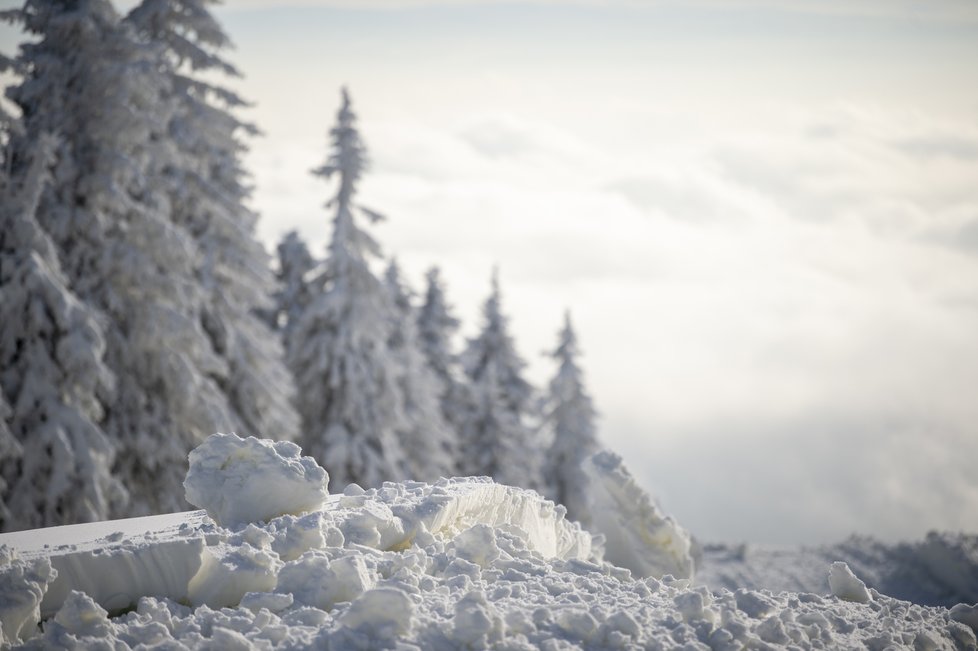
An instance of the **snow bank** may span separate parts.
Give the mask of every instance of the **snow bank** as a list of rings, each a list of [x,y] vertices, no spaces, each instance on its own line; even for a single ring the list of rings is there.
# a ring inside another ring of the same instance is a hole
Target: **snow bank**
[[[707,545],[697,569],[697,580],[716,589],[724,587],[733,590],[739,587],[798,592],[824,592],[828,586],[826,579],[830,565],[836,561],[844,561],[866,586],[886,595],[924,605],[951,607],[962,602],[972,604],[978,602],[978,536],[959,533],[942,533],[930,532],[923,541],[887,544],[869,537],[853,537],[843,543],[813,547],[779,547],[748,545]]]
[[[187,502],[204,509],[219,524],[227,526],[250,522],[265,521],[284,514],[298,514],[319,509],[327,496],[328,474],[310,457],[300,457],[301,449],[294,443],[286,441],[277,442],[251,437],[243,439],[232,433],[212,435],[189,454],[190,469],[184,483]]]
[[[829,596],[744,590],[715,592],[681,578],[637,578],[631,571],[600,560],[592,548],[590,535],[564,517],[564,510],[534,493],[476,478],[443,480],[434,485],[406,482],[367,491],[352,486],[342,495],[328,496],[321,511],[219,527],[202,512],[139,519],[140,534],[130,520],[109,524],[120,529],[88,540],[47,548],[24,537],[0,536],[0,543],[14,541],[34,556],[17,560],[6,550],[0,558],[0,622],[5,642],[30,648],[411,649],[504,648],[517,650],[586,648],[590,649],[887,648],[947,649],[975,647],[975,607],[929,608],[878,595],[864,604]],[[607,494],[595,502],[619,518],[631,513],[635,522],[614,521],[617,546],[633,538],[644,545],[632,559],[641,569],[684,569],[684,533],[647,503],[627,511],[628,477],[616,457],[599,457],[592,472]],[[41,605],[56,585],[55,560],[68,568],[96,564],[95,557],[105,557],[98,572],[68,573],[57,591],[63,595],[50,617]],[[125,588],[131,608],[119,614],[105,604],[125,601],[108,595],[106,587]],[[163,593],[166,569],[150,568],[149,559],[184,577],[169,596]],[[142,576],[126,578],[141,587],[115,585],[113,576],[128,566],[141,568]],[[854,577],[845,577],[846,593]]]
[[[678,578],[691,578],[694,572],[691,537],[674,519],[660,512],[626,469],[620,456],[605,449],[584,460],[582,468],[588,481],[588,510],[591,529],[605,536],[605,558],[616,565],[627,568],[640,576],[660,578],[668,574]]]
[[[297,446],[228,435],[214,435],[191,453],[191,466],[185,483],[190,498],[208,509],[209,518],[201,511],[2,535],[25,554],[25,560],[46,563],[53,569],[36,582],[30,600],[19,596],[0,608],[10,622],[5,630],[28,627],[56,613],[75,591],[83,592],[110,613],[135,605],[141,597],[151,595],[211,608],[238,606],[247,594],[272,592],[280,585],[328,583],[319,596],[300,599],[321,607],[350,600],[372,586],[355,559],[319,562],[308,552],[345,546],[400,551],[435,540],[451,544],[460,561],[485,563],[497,557],[494,528],[503,527],[544,558],[587,559],[592,555],[591,536],[565,517],[565,510],[530,491],[499,485],[487,478],[445,479],[434,485],[420,483],[388,484],[368,492],[352,484],[343,495],[328,497],[325,493],[326,474],[308,457],[300,458]],[[24,582],[26,569],[8,569],[10,580]],[[324,509],[297,516],[293,514],[315,503]],[[269,519],[268,512],[285,510],[287,514]],[[294,588],[299,597],[311,591]],[[262,480],[270,487],[259,491]]]

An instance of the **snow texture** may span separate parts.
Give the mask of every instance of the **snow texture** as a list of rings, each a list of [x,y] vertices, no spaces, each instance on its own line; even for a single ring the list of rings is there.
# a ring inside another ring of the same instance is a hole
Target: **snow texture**
[[[219,527],[199,512],[111,523],[121,529],[87,544],[67,544],[61,555],[98,552],[120,565],[132,561],[112,552],[127,545],[138,556],[162,548],[172,567],[190,555],[204,560],[180,597],[167,597],[146,584],[127,593],[132,604],[123,612],[107,606],[97,584],[110,581],[113,567],[81,577],[89,584],[68,585],[49,615],[37,610],[38,598],[53,587],[50,559],[58,553],[30,536],[9,534],[0,540],[24,548],[23,560],[15,560],[8,547],[0,547],[0,612],[4,642],[15,648],[125,648],[318,649],[614,649],[867,648],[974,649],[976,608],[962,604],[950,610],[913,604],[878,595],[864,604],[820,594],[713,589],[671,577],[643,578],[600,559],[589,534],[565,517],[564,509],[526,490],[496,484],[486,478],[384,484],[367,492],[351,484],[343,494],[330,496],[322,510],[300,516],[286,515],[268,522]],[[605,483],[630,480],[613,457],[599,459]],[[143,564],[142,572],[162,582],[167,569]],[[78,530],[95,531],[95,525],[79,525]],[[181,539],[196,545],[172,546]],[[60,534],[70,539],[73,526]]]
[[[824,592],[827,588],[827,569],[834,561],[844,561],[868,587],[886,595],[924,605],[951,607],[961,602],[978,603],[978,536],[959,533],[943,533],[931,532],[923,541],[892,544],[885,544],[870,537],[853,537],[840,544],[797,548],[754,545],[706,545],[697,566],[697,580],[715,588],[725,587],[732,590],[742,587],[757,590],[804,592]]]
[[[320,509],[327,496],[328,474],[310,457],[302,457],[300,446],[288,441],[275,442],[253,437],[242,438],[232,433],[211,435],[189,455],[190,468],[184,483],[187,501],[205,510],[219,525],[230,526],[268,520],[284,514],[299,514]]]
[[[616,565],[627,568],[638,576],[659,577],[669,574],[677,578],[691,578],[694,571],[691,535],[671,517],[663,515],[626,469],[620,456],[606,450],[594,454],[584,462],[583,469],[587,480],[588,518],[592,530],[601,533],[605,538],[605,558]]]

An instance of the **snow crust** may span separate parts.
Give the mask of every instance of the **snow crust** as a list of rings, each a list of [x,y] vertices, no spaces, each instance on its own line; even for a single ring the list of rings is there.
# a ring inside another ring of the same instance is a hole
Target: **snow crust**
[[[676,578],[692,578],[694,571],[691,535],[672,518],[661,513],[645,491],[638,486],[617,454],[604,449],[583,461],[582,468],[587,479],[587,510],[591,529],[604,535],[604,558],[616,565],[627,568],[639,576],[660,578],[668,574]]]
[[[242,438],[232,433],[220,434],[210,436],[189,455],[190,468],[184,483],[187,501],[205,510],[218,524],[233,526],[238,524],[268,520],[284,514],[297,514],[320,509],[327,495],[328,474],[310,457],[302,457],[300,446],[288,441],[277,442],[253,437]]]

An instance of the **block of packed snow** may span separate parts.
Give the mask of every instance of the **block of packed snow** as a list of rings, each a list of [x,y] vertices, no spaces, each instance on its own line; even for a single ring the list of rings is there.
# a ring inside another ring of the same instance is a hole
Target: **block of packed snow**
[[[292,595],[297,603],[329,611],[336,603],[353,600],[376,584],[377,580],[376,574],[369,570],[361,556],[353,554],[330,560],[323,552],[309,551],[296,560],[286,564],[279,573],[276,591]]]
[[[952,607],[949,612],[950,619],[957,621],[968,626],[978,635],[978,604],[970,605],[961,603]]]
[[[82,592],[72,591],[54,617],[54,623],[68,633],[77,637],[106,637],[111,631],[111,625],[109,621],[107,611],[98,604],[88,595]]]
[[[392,511],[403,524],[404,535],[408,539],[422,530],[440,537],[452,538],[476,525],[491,527],[505,525],[518,528],[522,532],[530,546],[545,557],[568,559],[587,559],[592,554],[592,537],[579,524],[566,518],[566,510],[534,492],[496,483],[486,477],[442,479],[434,485],[407,491],[393,502]]]
[[[831,565],[828,579],[831,592],[835,596],[844,600],[859,603],[867,603],[871,601],[872,597],[863,581],[856,577],[846,562],[837,561]]]
[[[592,530],[605,536],[605,560],[628,569],[640,576],[661,578],[668,573],[677,578],[691,578],[694,571],[691,536],[673,518],[662,514],[646,493],[635,481],[624,465],[621,456],[606,450],[594,454],[583,462],[582,467],[588,482],[587,490],[589,518]]]
[[[277,574],[282,565],[277,555],[272,552],[246,544],[234,546],[220,545],[208,546],[204,552],[200,569],[191,580],[188,587],[188,598],[193,605],[205,605],[214,608],[238,605],[245,594],[249,592],[269,592],[276,586]]]
[[[207,519],[203,511],[189,512],[55,527],[0,535],[5,543],[16,549],[22,561],[48,563],[51,569],[40,602],[40,618],[46,618],[55,614],[73,591],[84,592],[109,612],[132,606],[141,596],[154,595],[185,601],[190,579],[198,572],[206,542],[199,528]],[[20,597],[26,597],[30,593],[22,591]],[[4,571],[0,562],[0,574]]]
[[[190,468],[184,483],[187,501],[205,510],[219,524],[231,527],[252,522],[265,521],[284,514],[299,514],[320,509],[327,496],[328,474],[310,457],[302,457],[300,447],[289,441],[275,441],[220,433],[209,437],[189,455]]]
[[[0,546],[0,645],[11,644],[34,631],[41,618],[40,606],[49,586],[57,574],[47,559],[37,559],[30,561],[19,560],[9,547]]]
[[[41,604],[42,615],[46,616],[58,610],[73,590],[83,591],[109,610],[119,610],[134,604],[143,595],[160,595],[179,600],[186,599],[188,582],[200,567],[204,541],[201,537],[164,540],[121,541],[117,544],[106,540],[102,548],[81,548],[60,550],[52,554],[50,561],[58,573],[48,590]]]
[[[402,591],[394,588],[382,587],[369,590],[360,595],[340,617],[340,621],[344,626],[354,629],[369,629],[371,637],[392,638],[404,635],[410,628],[414,610],[413,604],[408,596]]]

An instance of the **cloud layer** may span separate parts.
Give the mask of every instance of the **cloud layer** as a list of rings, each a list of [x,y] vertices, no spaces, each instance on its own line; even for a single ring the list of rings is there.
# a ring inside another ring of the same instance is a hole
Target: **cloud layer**
[[[349,81],[375,166],[363,184],[362,200],[391,217],[376,233],[417,284],[425,267],[440,264],[468,335],[476,329],[492,266],[500,264],[505,305],[535,380],[543,382],[551,371],[537,353],[552,346],[564,308],[570,306],[580,333],[588,378],[602,415],[602,434],[678,518],[704,539],[791,542],[838,539],[855,530],[895,538],[919,537],[928,528],[978,528],[978,485],[965,462],[978,454],[978,409],[972,396],[978,374],[978,95],[962,76],[978,59],[967,24],[909,30],[831,13],[822,21],[777,22],[793,30],[789,39],[726,23],[727,13],[698,32],[677,31],[704,18],[654,14],[663,23],[630,23],[612,11],[532,11],[515,24],[513,6],[501,13],[473,8],[478,28],[451,14],[449,31],[436,10],[381,18],[335,12],[320,34],[297,23],[277,46],[241,66],[252,76],[244,92],[260,101],[256,119],[270,135],[252,151],[263,237],[271,244],[288,228],[299,228],[320,252],[328,236],[327,189],[307,173],[321,161],[339,84]],[[292,23],[265,15],[259,30],[242,13],[237,39],[243,53]],[[411,21],[412,31],[397,31],[394,18]]]

